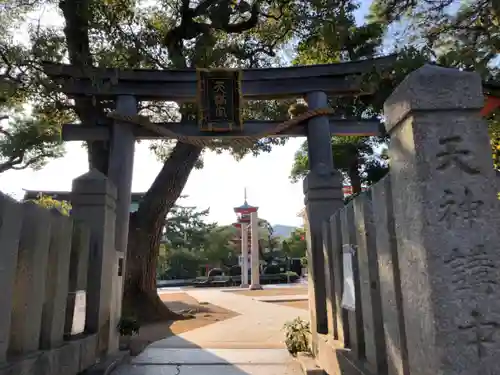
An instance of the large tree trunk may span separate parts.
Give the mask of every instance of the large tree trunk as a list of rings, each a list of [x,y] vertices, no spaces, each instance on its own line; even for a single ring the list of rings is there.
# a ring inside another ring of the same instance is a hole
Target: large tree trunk
[[[124,313],[141,313],[135,315],[142,316],[143,320],[176,317],[161,301],[156,292],[156,269],[159,247],[159,241],[165,216],[179,196],[195,163],[201,152],[201,148],[185,144],[178,143],[175,147],[171,156],[165,163],[162,170],[149,190],[139,208],[137,214],[132,215],[129,230],[128,260],[127,264],[124,301]],[[60,0],[59,5],[65,20],[64,34],[65,34],[70,62],[76,66],[84,68],[93,66],[93,58],[90,49],[89,24],[92,17],[91,0]],[[109,143],[101,141],[88,142],[89,162],[89,168],[95,168],[104,174],[108,175],[109,153]],[[99,116],[103,115],[93,103],[92,98],[77,98],[75,102],[75,109],[83,124],[94,124]],[[173,58],[178,51],[169,51]],[[182,39],[182,34],[177,36]]]
[[[89,31],[89,22],[91,15],[90,0],[63,0],[59,2],[59,7],[63,14],[65,21],[64,34],[65,34],[70,62],[74,65],[83,69],[93,66],[93,58],[90,50]],[[108,173],[109,149],[108,141],[94,141],[87,143],[88,147],[89,168],[95,168],[105,175]],[[91,98],[80,97],[75,100],[75,110],[82,123],[87,125],[96,123],[98,118],[101,114],[98,109],[92,102]]]
[[[124,313],[133,315],[143,322],[152,322],[160,320],[178,319],[182,317],[170,311],[161,301],[156,291],[156,271],[159,252],[159,246],[166,215],[175,203],[181,193],[196,162],[201,154],[202,148],[196,146],[178,142],[157,177],[140,204],[137,212],[131,215],[129,231],[129,237],[123,307]]]

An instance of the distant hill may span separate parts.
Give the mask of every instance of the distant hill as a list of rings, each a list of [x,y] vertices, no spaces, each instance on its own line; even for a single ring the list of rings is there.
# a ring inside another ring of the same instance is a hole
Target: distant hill
[[[297,227],[284,225],[274,225],[273,228],[273,236],[275,236],[285,238],[289,237],[294,230],[298,228]]]

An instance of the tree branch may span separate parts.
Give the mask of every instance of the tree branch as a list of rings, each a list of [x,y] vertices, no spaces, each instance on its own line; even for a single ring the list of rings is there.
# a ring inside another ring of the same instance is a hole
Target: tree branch
[[[249,30],[257,26],[259,19],[260,9],[260,5],[257,0],[252,6],[251,11],[251,15],[249,19],[238,23],[234,24],[227,23],[218,28],[228,33],[241,33]]]
[[[0,173],[2,173],[11,169],[13,169],[13,166],[21,162],[23,160],[19,160],[13,157],[10,157],[6,162],[0,163]]]
[[[20,166],[14,165],[10,168],[12,169],[17,170],[23,170],[38,162],[44,158],[53,156],[53,154],[51,153],[43,153],[41,154],[36,156],[25,162],[24,163],[24,164]]]
[[[13,137],[11,133],[3,128],[3,127],[0,126],[0,134],[4,134],[3,135],[11,140],[13,139]],[[3,116],[1,117],[7,117],[8,119],[8,116]],[[5,118],[1,118],[3,119]]]
[[[195,17],[199,16],[203,14],[206,14],[210,7],[211,7],[217,3],[217,0],[206,0],[201,2],[200,2],[196,8],[194,10],[194,15]]]

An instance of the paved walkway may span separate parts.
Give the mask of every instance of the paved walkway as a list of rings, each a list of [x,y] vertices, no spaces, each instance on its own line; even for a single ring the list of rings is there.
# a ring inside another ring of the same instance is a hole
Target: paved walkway
[[[308,300],[308,295],[302,294],[298,294],[300,295],[289,295],[267,296],[259,296],[251,297],[255,300],[265,302],[289,302],[300,301],[304,301]]]
[[[246,296],[215,289],[194,290],[184,291],[202,303],[207,302],[237,312],[239,316],[158,341],[150,345],[139,356],[135,357],[130,365],[122,365],[112,375],[192,375],[196,374],[211,375],[301,375],[300,367],[287,352],[283,343],[284,335],[282,329],[284,323],[299,316],[308,320],[308,312],[304,310],[262,302]]]

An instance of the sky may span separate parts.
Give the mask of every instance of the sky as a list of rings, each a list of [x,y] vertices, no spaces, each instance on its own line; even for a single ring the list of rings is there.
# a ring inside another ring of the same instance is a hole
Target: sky
[[[210,208],[209,220],[224,224],[231,224],[235,219],[233,208],[244,203],[244,188],[247,188],[248,203],[259,207],[259,216],[275,224],[299,226],[303,222],[296,216],[303,206],[302,183],[291,184],[288,179],[295,152],[299,147],[303,139],[297,138],[289,141],[285,146],[277,147],[270,153],[256,157],[248,156],[238,163],[229,153],[218,155],[208,151],[204,157],[204,168],[200,170],[193,170],[182,194],[189,196],[179,201],[179,205],[196,206],[201,209]],[[87,153],[80,142],[66,143],[67,154],[63,157],[52,161],[40,171],[9,171],[0,175],[0,190],[20,198],[24,195],[23,189],[34,190],[70,190],[73,179],[88,171]],[[143,192],[148,189],[161,168],[161,164],[148,149],[148,141],[136,145],[132,190],[136,192]]]
[[[259,216],[267,220],[273,225],[281,225],[302,226],[302,219],[297,216],[303,205],[302,182],[291,183],[288,177],[293,163],[295,153],[305,139],[301,138],[292,138],[283,146],[275,147],[270,153],[257,156],[248,156],[238,162],[228,153],[218,154],[207,152],[204,157],[204,168],[200,170],[193,170],[182,194],[188,197],[177,202],[182,205],[198,207],[202,209],[210,208],[208,220],[224,225],[235,221],[234,207],[244,203],[244,189],[247,189],[248,204],[259,207]],[[64,157],[50,162],[40,171],[25,170],[21,171],[9,171],[0,175],[0,190],[21,199],[24,195],[24,190],[47,190],[66,191],[71,189],[72,180],[88,171],[87,153],[80,142],[67,142],[66,147],[67,152]],[[149,187],[162,166],[148,149],[148,141],[136,145],[132,188],[132,192],[145,192]],[[357,15],[358,20],[365,14],[371,1],[363,1]],[[47,13],[42,16],[44,23],[54,23],[54,14]]]

